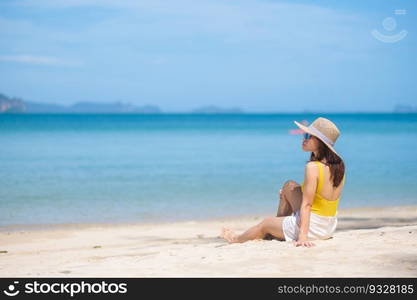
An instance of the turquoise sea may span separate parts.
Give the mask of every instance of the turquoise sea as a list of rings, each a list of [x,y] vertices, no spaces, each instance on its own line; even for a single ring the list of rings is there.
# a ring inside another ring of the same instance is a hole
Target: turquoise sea
[[[310,154],[301,150],[301,135],[290,135],[288,130],[295,129],[294,120],[311,122],[319,116],[328,118],[336,123],[342,133],[335,147],[344,159],[346,166],[346,182],[340,202],[340,208],[404,205],[417,205],[417,114],[247,114],[225,115],[171,114],[147,115],[119,114],[5,114],[0,116],[0,226],[13,225],[79,223],[106,223],[190,220],[251,214],[275,214],[278,200],[277,193],[287,179],[303,182],[304,166]]]

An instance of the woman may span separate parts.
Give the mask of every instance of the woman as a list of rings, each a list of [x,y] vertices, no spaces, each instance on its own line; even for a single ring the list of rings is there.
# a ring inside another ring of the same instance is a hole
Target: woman
[[[337,209],[345,178],[345,168],[344,163],[333,147],[340,134],[340,132],[334,123],[327,119],[319,117],[308,127],[294,121],[297,126],[304,132],[303,137],[302,149],[306,152],[311,152],[310,160],[305,167],[304,182],[301,186],[294,181],[287,181],[280,191],[280,201],[277,216],[267,218],[238,236],[231,230],[223,227],[221,236],[230,243],[242,243],[249,240],[269,238],[274,237],[279,240],[294,241],[294,245],[308,247],[315,246],[310,240],[331,238],[337,226]]]

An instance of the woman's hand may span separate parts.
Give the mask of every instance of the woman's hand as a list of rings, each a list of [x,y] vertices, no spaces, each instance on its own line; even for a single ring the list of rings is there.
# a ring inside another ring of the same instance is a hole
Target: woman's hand
[[[301,240],[299,239],[298,241],[294,241],[294,246],[297,247],[301,246],[304,247],[311,247],[315,246],[315,244],[307,240]]]

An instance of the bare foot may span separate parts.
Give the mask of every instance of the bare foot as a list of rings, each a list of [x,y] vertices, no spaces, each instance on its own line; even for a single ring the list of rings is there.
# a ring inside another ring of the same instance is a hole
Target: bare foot
[[[223,226],[221,236],[223,238],[230,243],[237,243],[237,236],[231,229],[225,228]]]

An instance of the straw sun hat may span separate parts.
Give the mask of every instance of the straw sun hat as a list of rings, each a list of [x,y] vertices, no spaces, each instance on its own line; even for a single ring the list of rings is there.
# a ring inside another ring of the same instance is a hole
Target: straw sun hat
[[[302,130],[316,137],[326,144],[329,148],[331,150],[340,157],[340,155],[335,151],[334,146],[335,143],[340,134],[339,130],[333,122],[323,117],[319,117],[308,127],[303,125],[296,121],[293,122]]]

